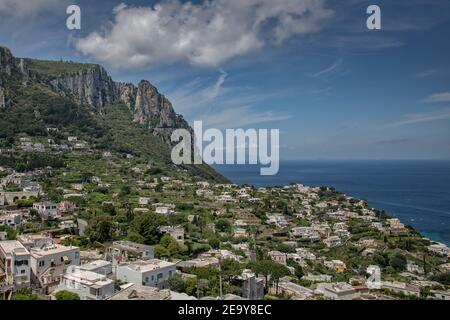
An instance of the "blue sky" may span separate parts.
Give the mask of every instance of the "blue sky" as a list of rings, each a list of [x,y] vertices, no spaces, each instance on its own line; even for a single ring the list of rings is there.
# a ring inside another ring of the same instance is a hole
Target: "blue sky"
[[[244,1],[230,0],[194,1],[188,4],[175,1],[82,1],[49,0],[0,0],[0,44],[9,47],[16,56],[96,62],[106,66],[115,81],[138,82],[142,79],[148,79],[173,102],[175,109],[190,121],[203,120],[208,126],[223,128],[280,128],[281,159],[450,159],[450,2],[445,0],[334,1],[320,0],[250,0]],[[70,4],[78,4],[82,11],[82,31],[70,31],[65,28],[66,8]],[[371,31],[366,28],[366,8],[371,4],[379,5],[382,12],[382,31]]]

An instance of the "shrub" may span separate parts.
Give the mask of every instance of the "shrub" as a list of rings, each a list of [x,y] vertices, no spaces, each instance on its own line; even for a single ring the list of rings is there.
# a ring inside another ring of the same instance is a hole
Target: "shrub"
[[[78,294],[67,291],[60,291],[56,293],[55,296],[57,300],[67,300],[71,301],[76,300],[80,300],[80,298]]]

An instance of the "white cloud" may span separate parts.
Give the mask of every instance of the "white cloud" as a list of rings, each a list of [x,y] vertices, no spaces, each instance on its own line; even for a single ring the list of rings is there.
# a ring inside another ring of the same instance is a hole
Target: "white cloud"
[[[342,64],[343,60],[341,58],[332,65],[310,76],[315,77],[320,77],[320,76],[328,74],[334,71],[335,70]]]
[[[289,119],[291,116],[258,109],[260,104],[272,100],[278,101],[278,96],[283,95],[283,92],[270,92],[260,93],[251,88],[240,86],[233,86],[229,84],[228,74],[224,71],[220,69],[220,73],[216,80],[210,80],[206,81],[199,78],[193,80],[167,93],[167,97],[171,100],[177,112],[184,114],[192,121],[203,121],[206,127],[212,127],[221,129],[228,128],[235,128]]]
[[[414,75],[414,77],[420,79],[432,77],[438,74],[439,72],[435,69],[427,69],[429,70],[425,70]]]
[[[94,32],[76,41],[75,46],[81,52],[92,57],[98,61],[120,68],[140,68],[154,65],[186,61],[194,65],[205,66],[218,66],[235,57],[245,55],[259,50],[269,43],[280,44],[291,37],[309,34],[320,30],[324,22],[332,15],[332,11],[326,8],[323,0],[212,0],[199,3],[187,2],[182,3],[178,0],[171,0],[158,3],[152,7],[133,7],[121,5],[114,9],[115,21],[103,32]]]
[[[450,102],[450,92],[445,92],[441,93],[437,93],[430,96],[425,99],[424,98],[424,102],[429,103],[435,103]]]
[[[204,116],[201,119],[206,127],[212,127],[221,129],[234,128],[242,128],[263,123],[268,123],[270,122],[287,120],[291,118],[290,116],[277,114],[268,111],[266,112],[259,112],[254,109],[246,106],[223,110],[216,113]]]
[[[23,17],[33,15],[46,11],[53,10],[57,7],[67,5],[68,2],[65,0],[11,0],[0,0],[0,15],[14,16]]]
[[[418,113],[403,115],[403,119],[390,125],[390,127],[398,127],[406,125],[414,124],[431,122],[445,120],[450,119],[450,107],[442,110],[430,112]]]

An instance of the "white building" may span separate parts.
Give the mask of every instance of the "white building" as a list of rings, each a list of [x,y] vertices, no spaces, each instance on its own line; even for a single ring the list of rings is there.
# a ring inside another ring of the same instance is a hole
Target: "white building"
[[[83,271],[88,271],[107,276],[111,274],[112,274],[112,263],[108,261],[102,260],[95,260],[80,266],[79,269]]]
[[[44,220],[52,219],[56,219],[58,215],[58,206],[56,203],[48,202],[39,202],[33,204],[33,209],[35,209],[40,215]]]
[[[337,236],[331,236],[324,240],[325,245],[328,247],[333,247],[341,245],[341,241],[339,237]]]
[[[237,228],[234,230],[233,237],[236,238],[244,238],[248,237],[249,234],[248,233],[246,229],[241,228]]]
[[[385,289],[398,293],[401,293],[405,295],[409,295],[413,296],[420,297],[420,287],[416,286],[402,282],[394,281],[392,282],[388,281],[384,281],[382,284],[382,288]]]
[[[241,296],[246,299],[253,300],[262,300],[264,297],[264,279],[256,277],[255,273],[250,270],[245,269],[239,277],[235,280],[240,283],[241,289]]]
[[[269,257],[275,262],[280,264],[285,265],[287,264],[287,256],[286,254],[279,251],[272,251],[268,252]]]
[[[40,285],[43,289],[49,289],[58,285],[61,278],[65,273],[67,269],[70,265],[78,266],[80,263],[80,251],[78,247],[69,247],[58,245],[53,245],[42,248],[33,248],[30,250],[31,258],[31,268],[33,277]]]
[[[176,264],[169,262],[156,259],[151,259],[153,260],[131,262],[118,265],[116,273],[117,279],[124,282],[128,282],[136,284],[141,284],[146,286],[155,287],[162,289],[166,288],[166,282],[168,279],[176,274]]]
[[[433,244],[427,247],[428,250],[433,253],[445,256],[448,256],[449,254],[449,249],[446,245],[441,243],[436,243],[438,244]]]
[[[29,287],[31,271],[30,266],[30,254],[20,242],[16,241],[0,241],[0,292],[4,289],[9,287],[18,288],[22,288]]]
[[[139,200],[139,205],[144,206],[146,206],[150,204],[151,203],[151,199],[147,197],[140,197]]]
[[[22,234],[24,235],[19,235],[15,238],[28,250],[37,247],[37,248],[50,246],[54,244],[54,241],[49,237],[45,235],[37,234]]]
[[[173,214],[176,212],[169,207],[163,206],[159,206],[161,207],[156,207],[155,212],[162,215],[168,215]]]
[[[123,262],[138,260],[148,260],[154,258],[154,252],[152,246],[144,245],[128,241],[115,241],[112,245],[107,251],[107,260],[112,262],[114,266]]]
[[[160,228],[160,230],[161,232],[169,234],[171,237],[175,239],[178,243],[183,244],[184,244],[184,236],[185,234],[184,229],[183,227],[169,226],[164,226]]]
[[[22,224],[22,218],[21,214],[16,213],[13,213],[1,216],[0,217],[0,226],[7,226],[13,228],[19,228]]]
[[[114,294],[114,281],[101,274],[84,270],[79,267],[71,266],[67,270],[63,276],[61,282],[56,291],[69,291],[78,294],[81,300],[102,300],[106,299]]]
[[[324,274],[317,275],[309,274],[304,276],[300,279],[312,282],[331,282],[333,276]]]
[[[281,281],[278,286],[279,290],[279,292],[283,294],[291,297],[291,299],[300,300],[312,300],[314,297],[314,291],[310,289],[288,281]]]
[[[345,283],[321,283],[317,285],[316,293],[321,294],[326,298],[334,300],[352,300],[358,297],[359,293],[349,284]]]

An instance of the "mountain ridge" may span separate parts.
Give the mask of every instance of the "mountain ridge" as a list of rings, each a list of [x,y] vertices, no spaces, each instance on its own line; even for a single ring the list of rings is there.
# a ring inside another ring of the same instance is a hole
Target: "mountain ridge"
[[[104,67],[96,64],[40,60],[25,58],[16,58],[9,49],[0,46],[0,109],[3,119],[0,118],[0,146],[12,146],[21,134],[46,136],[49,127],[59,127],[69,133],[68,127],[75,128],[75,132],[82,136],[85,140],[103,150],[110,148],[122,154],[131,153],[142,155],[149,153],[163,166],[174,166],[170,159],[170,149],[173,145],[171,138],[172,132],[177,129],[186,129],[193,135],[193,130],[183,116],[176,113],[170,101],[163,95],[147,80],[141,80],[137,86],[131,83],[114,82]],[[206,165],[199,166],[180,166],[194,175],[198,174],[215,180],[226,181],[222,176]],[[110,112],[122,114],[124,123],[120,131],[105,120]],[[132,130],[143,128],[141,138]],[[131,130],[135,133],[131,142]],[[140,139],[147,139],[145,143]],[[112,142],[117,144],[111,147]],[[128,125],[129,131],[125,130]]]
[[[141,80],[137,86],[131,83],[118,82],[114,81],[103,66],[96,64],[50,61],[15,57],[7,47],[0,47],[0,72],[10,76],[16,73],[20,74],[47,87],[52,91],[62,96],[72,95],[77,103],[87,105],[97,111],[111,104],[122,103],[126,105],[133,114],[133,122],[146,126],[152,131],[154,135],[159,137],[166,143],[170,145],[170,137],[173,130],[181,128],[187,129],[192,132],[191,128],[183,116],[176,113],[170,101],[163,95],[147,80]],[[0,107],[9,107],[12,102],[2,89],[0,89]],[[60,70],[56,74],[52,69]]]

